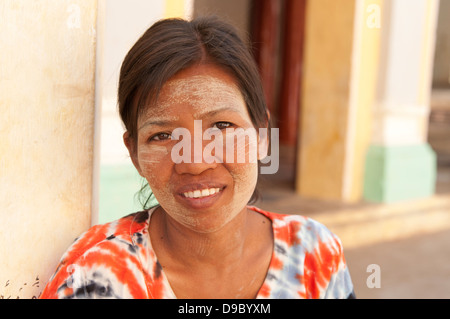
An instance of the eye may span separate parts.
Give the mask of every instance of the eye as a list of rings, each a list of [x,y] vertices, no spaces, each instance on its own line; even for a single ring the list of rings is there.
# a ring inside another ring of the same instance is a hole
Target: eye
[[[167,133],[158,133],[154,135],[152,135],[149,139],[149,141],[162,141],[171,139],[171,134]]]
[[[233,124],[229,122],[225,122],[223,121],[221,122],[217,122],[214,124],[214,128],[215,127],[221,130],[228,128],[233,126]]]

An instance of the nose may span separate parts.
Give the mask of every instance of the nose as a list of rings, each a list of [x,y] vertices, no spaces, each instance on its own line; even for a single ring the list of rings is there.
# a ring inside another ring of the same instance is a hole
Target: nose
[[[172,132],[172,136],[177,139],[183,138],[172,148],[171,156],[175,166],[175,172],[178,174],[184,174],[199,175],[207,170],[216,168],[218,160],[215,156],[215,152],[209,152],[212,150],[204,150],[208,147],[206,142],[203,141],[203,134],[201,125],[201,121],[194,121],[194,126],[193,135],[191,135],[191,131],[185,128],[178,129]]]
[[[175,161],[175,172],[179,174],[183,174],[200,175],[205,171],[211,169],[215,169],[218,165],[216,159],[209,156],[204,156],[204,147],[202,144],[198,145],[193,144],[195,147],[191,148],[191,152],[182,157]],[[196,142],[199,143],[203,143],[200,141]],[[190,150],[183,150],[183,152]]]
[[[203,161],[200,163],[187,163],[183,162],[181,163],[175,164],[175,172],[178,174],[182,174],[199,175],[206,171],[210,169],[214,169],[217,167],[217,163],[207,163]]]

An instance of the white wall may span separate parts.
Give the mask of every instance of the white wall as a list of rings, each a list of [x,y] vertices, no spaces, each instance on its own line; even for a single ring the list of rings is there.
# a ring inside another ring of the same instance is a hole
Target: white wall
[[[143,33],[143,32],[155,22],[163,17],[164,7],[164,1],[132,0],[100,0],[102,11],[102,33],[98,36],[104,38],[99,42],[102,46],[102,55],[97,61],[97,67],[102,69],[102,77],[97,80],[97,87],[102,90],[100,105],[102,118],[101,151],[101,164],[121,164],[129,162],[128,155],[122,141],[122,137],[123,131],[118,117],[117,106],[117,85],[121,64],[127,52]]]
[[[117,87],[121,65],[127,53],[142,34],[156,21],[163,18],[166,5],[166,0],[99,0],[97,58],[96,99],[97,116],[96,127],[98,133],[96,137],[96,159],[94,197],[96,201],[93,206],[92,224],[96,224],[111,221],[133,212],[142,209],[138,202],[134,196],[141,186],[141,179],[132,164],[122,138],[124,131],[118,112],[117,103]]]

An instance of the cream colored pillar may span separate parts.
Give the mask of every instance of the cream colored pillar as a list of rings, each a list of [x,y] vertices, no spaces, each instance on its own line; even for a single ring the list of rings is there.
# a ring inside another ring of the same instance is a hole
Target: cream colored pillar
[[[0,298],[30,298],[37,297],[54,270],[60,257],[75,238],[90,226],[92,178],[92,157],[94,122],[94,87],[96,24],[97,1],[87,0],[1,0],[0,5],[0,155]]]
[[[389,202],[430,196],[434,194],[436,177],[436,155],[427,142],[433,62],[439,0],[396,0],[386,2],[387,21],[384,26],[381,57],[379,66],[380,72],[379,82],[374,109],[374,121],[371,144],[367,156],[365,178],[364,196],[368,201]]]

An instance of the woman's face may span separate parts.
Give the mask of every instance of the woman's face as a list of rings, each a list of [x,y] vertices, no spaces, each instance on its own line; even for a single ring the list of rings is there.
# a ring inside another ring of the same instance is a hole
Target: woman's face
[[[212,232],[220,229],[246,208],[256,186],[258,171],[256,160],[250,160],[249,153],[253,152],[259,140],[250,140],[241,134],[231,135],[238,127],[249,132],[254,129],[244,99],[233,78],[219,67],[211,65],[198,65],[179,72],[163,86],[156,104],[151,106],[138,120],[138,136],[135,149],[130,149],[130,143],[126,142],[135,165],[139,172],[147,181],[160,205],[171,218],[182,225],[198,232]],[[210,133],[211,139],[201,141],[205,132]],[[245,140],[246,144],[237,142],[240,137]],[[177,136],[176,132],[182,132],[183,136]],[[215,145],[221,146],[217,148],[210,148]],[[242,160],[242,154],[248,155]]]

